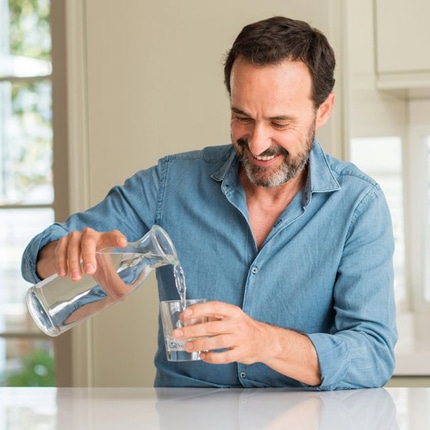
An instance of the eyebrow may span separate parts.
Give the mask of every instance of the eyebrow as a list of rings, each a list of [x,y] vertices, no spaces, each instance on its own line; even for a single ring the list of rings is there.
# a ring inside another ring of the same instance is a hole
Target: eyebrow
[[[269,117],[266,119],[273,120],[271,121],[276,120],[289,121],[293,119],[291,116],[283,115],[274,115],[276,116]],[[247,117],[252,118],[249,114],[245,112],[240,109],[235,107],[231,107],[231,111],[236,114],[243,115]]]

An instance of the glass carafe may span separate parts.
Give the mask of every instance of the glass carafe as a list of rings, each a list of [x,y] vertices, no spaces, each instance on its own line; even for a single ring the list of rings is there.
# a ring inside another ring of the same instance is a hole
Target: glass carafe
[[[26,294],[26,303],[32,318],[40,329],[49,336],[57,336],[110,305],[123,300],[132,292],[142,284],[152,269],[166,265],[178,266],[177,254],[173,244],[167,233],[159,225],[154,225],[149,232],[138,241],[129,244],[123,248],[107,248],[96,252],[97,270],[94,275],[83,275],[81,280],[73,281],[68,277],[60,277],[55,274],[31,287]]]

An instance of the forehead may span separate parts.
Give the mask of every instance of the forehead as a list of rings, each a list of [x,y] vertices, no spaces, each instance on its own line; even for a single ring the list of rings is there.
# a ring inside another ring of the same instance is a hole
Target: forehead
[[[311,100],[312,81],[310,73],[307,66],[302,62],[285,60],[277,64],[265,65],[254,65],[239,57],[233,64],[230,83],[232,100],[237,99],[257,97],[261,97],[274,100]]]

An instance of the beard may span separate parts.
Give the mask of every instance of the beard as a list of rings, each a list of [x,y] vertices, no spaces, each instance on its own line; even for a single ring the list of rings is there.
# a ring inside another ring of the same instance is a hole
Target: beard
[[[275,169],[268,167],[262,167],[256,166],[251,162],[249,156],[245,153],[250,152],[247,139],[238,139],[236,147],[240,162],[245,172],[247,177],[253,185],[261,187],[270,188],[276,187],[286,183],[303,171],[308,162],[310,154],[314,146],[315,132],[315,124],[313,124],[309,130],[303,150],[293,159],[291,155],[285,148],[269,148],[259,156],[276,156],[280,155],[284,158],[282,164]]]

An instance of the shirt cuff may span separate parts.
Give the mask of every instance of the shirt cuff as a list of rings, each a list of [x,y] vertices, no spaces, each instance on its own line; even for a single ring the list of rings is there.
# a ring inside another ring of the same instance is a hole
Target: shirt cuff
[[[321,377],[321,383],[318,389],[323,390],[332,390],[344,388],[354,388],[352,387],[342,387],[342,383],[345,379],[350,360],[349,354],[344,342],[340,339],[330,334],[318,333],[310,334],[308,336],[316,349],[320,367]]]
[[[47,243],[60,239],[68,234],[67,230],[59,224],[54,224],[31,240],[24,251],[22,259],[21,270],[23,278],[29,282],[34,283],[41,281],[36,272],[37,261],[39,252]]]

